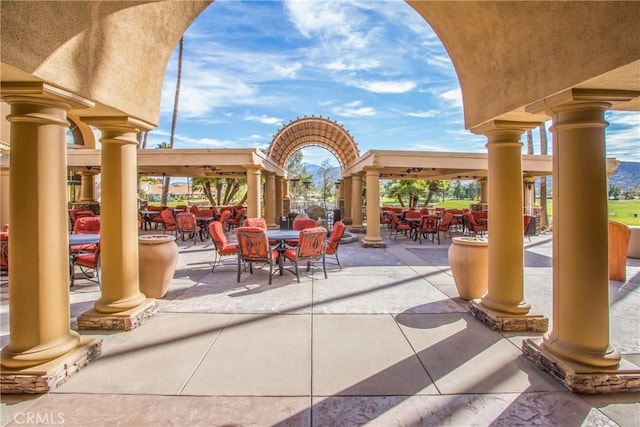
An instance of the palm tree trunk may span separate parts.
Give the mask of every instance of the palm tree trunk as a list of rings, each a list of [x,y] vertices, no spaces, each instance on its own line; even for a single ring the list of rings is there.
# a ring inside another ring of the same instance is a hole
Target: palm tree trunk
[[[546,176],[541,177],[540,188],[540,197],[541,209],[540,228],[544,229],[548,228],[549,224],[548,214],[547,209],[547,180]],[[547,137],[545,123],[541,123],[539,128],[540,132],[540,141],[541,155],[546,155],[548,150],[547,143]]]
[[[174,139],[177,122],[179,100],[181,81],[184,38],[182,36],[179,43],[178,62],[177,79],[175,92],[173,113],[169,146],[171,150],[174,146]],[[162,206],[166,207],[170,184],[170,176],[164,176],[161,203]]]

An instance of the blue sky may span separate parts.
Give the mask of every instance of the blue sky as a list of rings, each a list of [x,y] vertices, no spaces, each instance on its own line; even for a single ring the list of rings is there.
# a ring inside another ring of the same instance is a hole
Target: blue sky
[[[266,148],[279,129],[296,118],[311,115],[327,117],[343,125],[352,134],[362,153],[372,149],[435,151],[486,152],[486,138],[465,131],[460,88],[454,68],[442,44],[424,20],[402,0],[359,1],[254,1],[218,0],[202,13],[185,34],[182,81],[174,148]],[[628,161],[640,161],[640,113],[611,113],[607,114],[607,155]],[[152,148],[164,141],[169,141],[177,68],[177,48],[168,65],[162,95],[160,124],[149,136],[148,147]],[[303,149],[305,162],[319,164],[326,159],[337,165],[337,161],[328,151],[318,148]],[[538,131],[534,131],[536,153],[539,153]]]

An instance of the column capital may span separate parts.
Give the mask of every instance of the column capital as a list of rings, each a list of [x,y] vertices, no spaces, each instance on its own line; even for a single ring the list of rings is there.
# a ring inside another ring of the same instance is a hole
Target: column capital
[[[244,168],[249,174],[249,172],[254,173],[260,173],[261,167],[260,165],[252,164],[246,164],[241,166]]]
[[[121,116],[94,116],[82,117],[82,121],[88,124],[96,127],[103,131],[114,131],[122,133],[128,133],[133,132],[138,133],[142,131],[147,131],[152,129],[154,127],[145,122],[129,116],[123,115]]]
[[[491,120],[493,121],[486,122],[476,127],[470,129],[471,132],[475,134],[480,134],[492,138],[498,135],[509,136],[517,135],[519,140],[520,135],[528,130],[539,127],[541,122],[499,120]]]
[[[640,96],[640,91],[619,90],[597,89],[584,89],[572,88],[540,100],[525,107],[525,111],[529,113],[534,113],[551,112],[564,107],[564,108],[584,104],[595,106],[599,103],[601,108],[609,109],[616,104],[629,101]]]
[[[87,166],[86,168],[79,171],[77,172],[82,176],[95,176],[100,174],[101,172],[99,168],[96,168],[91,166]]]
[[[48,84],[44,82],[22,81],[9,81],[0,83],[0,95],[2,100],[10,104],[23,102],[47,104],[53,104],[68,111],[72,109],[82,109],[94,107],[95,103],[85,98],[79,96],[70,92]]]

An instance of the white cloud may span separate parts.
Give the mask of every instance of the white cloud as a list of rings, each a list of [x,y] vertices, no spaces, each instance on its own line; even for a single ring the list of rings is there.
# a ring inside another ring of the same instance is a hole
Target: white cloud
[[[333,113],[339,116],[348,117],[352,117],[373,116],[376,114],[375,109],[371,107],[361,107],[363,101],[354,101],[341,106],[335,107],[332,109]]]
[[[399,94],[408,92],[412,90],[417,86],[416,82],[410,81],[360,81],[358,82],[354,82],[353,85],[365,90],[376,93]]]
[[[463,104],[462,92],[460,88],[455,88],[457,89],[452,89],[447,91],[440,94],[440,98],[441,98],[453,106],[462,108]]]
[[[429,110],[425,111],[421,111],[411,112],[407,113],[408,116],[422,118],[434,117],[438,115],[438,111],[436,110]]]
[[[255,121],[264,124],[271,125],[275,125],[282,126],[282,119],[281,119],[274,117],[269,117],[265,115],[260,115],[262,116],[248,116],[243,119],[245,121]]]

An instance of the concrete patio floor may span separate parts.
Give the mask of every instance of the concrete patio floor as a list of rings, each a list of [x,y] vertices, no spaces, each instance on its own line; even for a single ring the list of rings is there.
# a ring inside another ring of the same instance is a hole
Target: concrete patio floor
[[[486,327],[469,314],[466,302],[458,297],[447,259],[448,238],[439,245],[396,239],[384,249],[363,249],[359,243],[343,244],[338,251],[343,270],[329,264],[327,280],[319,270],[302,275],[300,285],[290,272],[275,276],[272,286],[267,285],[268,270],[255,270],[253,275],[246,273],[237,284],[235,258],[211,272],[213,245],[209,242],[179,242],[180,261],[167,297],[159,300],[159,314],[131,332],[81,333],[103,338],[103,354],[48,395],[16,396],[6,395],[1,397],[2,425],[26,425],[28,416],[46,418],[48,425],[83,426],[414,426],[467,425],[640,426],[640,393],[590,396],[571,393],[527,360],[521,353],[521,340],[542,334],[500,333]],[[626,360],[640,367],[640,259],[627,259],[627,283],[610,282],[611,340]],[[525,293],[535,312],[552,317],[552,236],[540,235],[525,243]],[[90,309],[100,294],[96,284],[80,279],[71,292],[72,329],[78,315]],[[1,288],[2,346],[8,342],[8,312],[7,289],[5,281]]]

